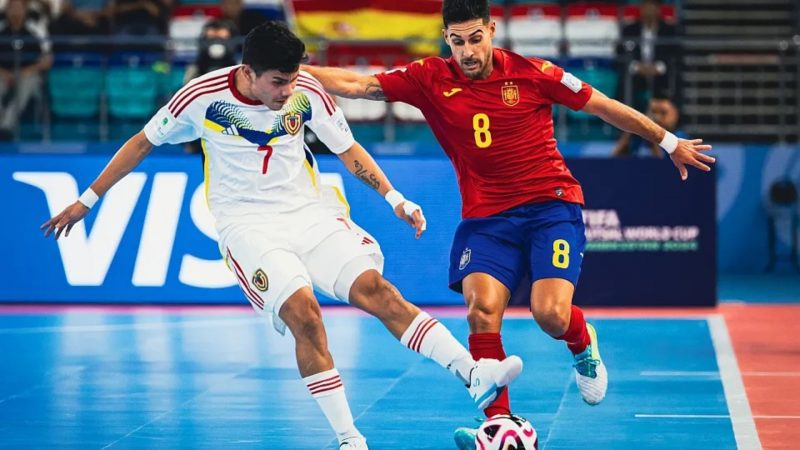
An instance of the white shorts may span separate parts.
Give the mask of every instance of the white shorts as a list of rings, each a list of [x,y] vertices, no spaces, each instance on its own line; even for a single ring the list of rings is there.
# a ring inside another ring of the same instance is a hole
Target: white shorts
[[[365,271],[371,269],[383,272],[383,256],[377,241],[350,219],[326,209],[314,209],[312,213],[286,214],[282,220],[253,223],[230,224],[221,232],[220,244],[227,261],[246,297],[255,310],[271,319],[276,329],[283,334],[286,326],[278,316],[282,304],[300,288],[307,286],[344,303],[349,301],[346,294],[336,295],[334,287],[344,268],[351,262],[367,255],[369,264],[359,266]],[[349,274],[348,283],[356,280]]]

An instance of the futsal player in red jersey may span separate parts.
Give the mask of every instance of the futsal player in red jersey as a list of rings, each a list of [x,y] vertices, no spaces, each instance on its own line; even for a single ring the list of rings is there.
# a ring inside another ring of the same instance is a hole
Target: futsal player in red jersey
[[[680,140],[639,112],[603,94],[547,60],[526,57],[491,46],[495,31],[487,0],[443,0],[444,37],[454,55],[449,58],[432,57],[416,61],[403,68],[371,76],[333,68],[307,67],[329,92],[343,97],[405,102],[420,109],[455,168],[462,197],[462,218],[451,247],[449,287],[463,294],[468,307],[469,343],[473,357],[505,358],[500,332],[503,314],[511,294],[527,271],[531,276],[531,309],[534,319],[549,336],[564,341],[574,357],[577,384],[584,401],[594,406],[604,399],[607,388],[607,373],[599,354],[597,333],[571,301],[581,268],[585,241],[582,213],[583,195],[580,185],[571,174],[557,148],[552,117],[552,104],[560,104],[595,115],[612,125],[660,145],[667,152],[684,180],[688,177],[687,165],[708,172],[715,159],[703,153],[712,147],[699,140]],[[507,390],[484,410],[487,417],[510,413]],[[455,437],[461,448],[475,447],[471,429],[460,429]]]

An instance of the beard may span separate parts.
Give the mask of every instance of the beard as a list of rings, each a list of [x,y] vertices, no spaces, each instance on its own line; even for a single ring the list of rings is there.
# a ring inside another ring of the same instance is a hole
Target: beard
[[[488,57],[483,62],[475,58],[471,58],[469,59],[465,59],[460,62],[460,66],[463,72],[468,78],[473,79],[479,79],[484,77],[488,64]]]

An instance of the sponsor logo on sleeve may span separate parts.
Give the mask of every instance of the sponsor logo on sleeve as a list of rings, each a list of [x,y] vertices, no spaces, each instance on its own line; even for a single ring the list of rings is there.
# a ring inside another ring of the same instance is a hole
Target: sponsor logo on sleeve
[[[350,133],[350,130],[347,122],[344,116],[340,114],[339,114],[334,118],[334,122],[337,128],[339,128],[342,132],[346,133]]]
[[[578,93],[581,89],[582,84],[580,80],[569,72],[564,72],[563,77],[562,75],[561,83],[575,93]]]
[[[163,111],[157,116],[156,121],[156,131],[159,137],[165,138],[176,125],[176,120],[169,111]]]

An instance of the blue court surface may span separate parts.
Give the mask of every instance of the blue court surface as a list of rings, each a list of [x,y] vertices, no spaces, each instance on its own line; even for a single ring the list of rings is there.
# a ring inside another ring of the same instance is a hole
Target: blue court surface
[[[0,313],[0,359],[4,371],[0,388],[0,449],[60,448],[134,448],[157,449],[190,448],[336,449],[334,436],[297,373],[291,337],[280,337],[260,318],[244,308],[155,308],[135,309],[62,309]],[[600,406],[591,407],[582,403],[573,379],[570,356],[564,345],[547,337],[529,317],[507,318],[502,332],[507,353],[521,355],[526,367],[511,389],[513,411],[530,419],[539,434],[540,449],[665,449],[728,449],[745,448],[753,420],[748,409],[738,410],[730,399],[741,394],[741,381],[733,357],[724,323],[703,316],[679,319],[600,318],[595,320],[610,378],[608,397]],[[464,388],[445,370],[400,345],[377,320],[345,308],[325,308],[324,313],[333,357],[344,381],[356,423],[373,449],[453,449],[452,431],[457,427],[472,424],[482,414],[474,408]],[[432,312],[464,343],[468,332],[462,309]]]

